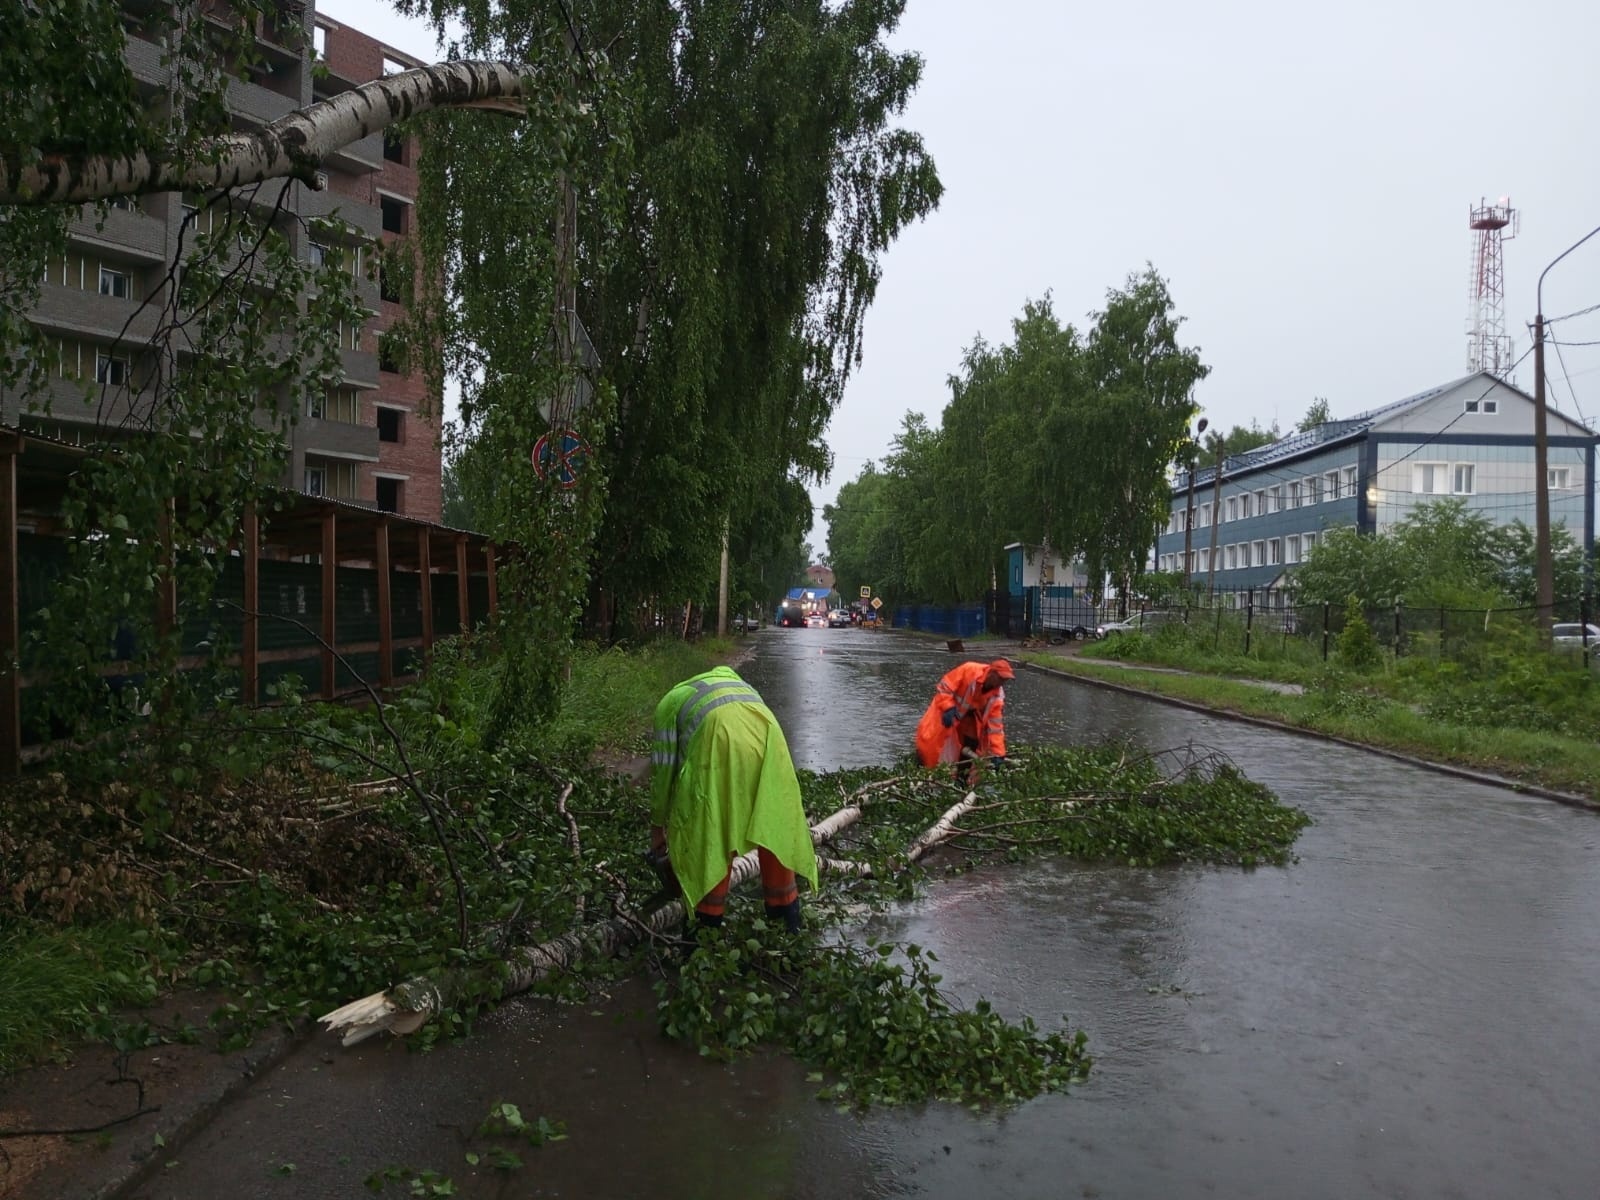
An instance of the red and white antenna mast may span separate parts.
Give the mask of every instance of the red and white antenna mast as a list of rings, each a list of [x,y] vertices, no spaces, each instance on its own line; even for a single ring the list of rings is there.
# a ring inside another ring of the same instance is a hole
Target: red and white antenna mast
[[[1502,197],[1492,206],[1486,200],[1469,209],[1469,227],[1472,232],[1472,253],[1469,285],[1468,372],[1485,371],[1499,379],[1510,373],[1514,359],[1511,339],[1506,332],[1504,301],[1504,271],[1503,242],[1515,237],[1520,228],[1520,213],[1511,207],[1507,197]]]

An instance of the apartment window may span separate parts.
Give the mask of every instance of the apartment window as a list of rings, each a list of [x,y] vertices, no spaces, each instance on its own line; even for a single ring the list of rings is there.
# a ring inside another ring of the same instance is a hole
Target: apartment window
[[[1303,558],[1308,558],[1313,550],[1318,535],[1314,532],[1308,532],[1301,535],[1301,552]]]
[[[1225,555],[1226,569],[1231,570],[1236,569],[1238,565],[1238,548],[1237,544],[1230,544],[1225,549]]]
[[[310,264],[314,267],[320,268],[325,264],[328,253],[327,247],[317,242],[309,242],[307,254]]]
[[[1497,413],[1498,407],[1498,400],[1482,397],[1465,399],[1464,408],[1465,413],[1481,413],[1487,415],[1493,415]]]
[[[1244,493],[1239,498],[1241,519],[1249,519],[1252,514],[1252,495],[1249,493]]]
[[[397,409],[380,407],[376,410],[379,438],[380,442],[400,443],[403,439],[403,412]]]
[[[124,272],[101,265],[98,274],[98,294],[124,299],[130,298],[129,276]]]
[[[1300,506],[1302,502],[1302,490],[1300,481],[1291,481],[1288,485],[1288,491],[1287,506],[1290,508],[1296,508]]]
[[[130,212],[138,212],[138,206],[136,197],[125,195],[110,198],[107,202],[110,208]]]
[[[1226,521],[1231,522],[1238,520],[1238,508],[1237,497],[1229,496],[1226,501]]]
[[[1210,521],[1210,509],[1209,505],[1202,505],[1197,508],[1198,528],[1203,529],[1209,527]]]
[[[1338,470],[1326,472],[1323,477],[1324,486],[1323,498],[1328,501],[1333,501],[1339,498],[1340,492],[1340,475]]]
[[[1299,535],[1290,535],[1284,539],[1285,563],[1294,564],[1300,562],[1301,542]]]
[[[1268,492],[1268,505],[1267,512],[1274,513],[1282,511],[1283,507],[1283,490],[1281,485],[1274,485]]]
[[[312,41],[313,54],[316,59],[325,61],[327,57],[327,27],[320,24],[313,24]]]
[[[406,144],[405,139],[391,128],[386,128],[384,135],[384,146],[383,153],[386,160],[405,166],[405,152]]]
[[[1549,490],[1564,490],[1570,487],[1570,469],[1566,467],[1553,467],[1547,469],[1547,485]]]
[[[403,480],[381,477],[376,477],[376,504],[379,511],[393,513],[400,513],[403,493]]]
[[[1268,562],[1269,565],[1279,565],[1282,561],[1281,556],[1282,548],[1281,543],[1281,539],[1277,538],[1267,540]]]
[[[380,269],[379,274],[379,289],[381,300],[392,303],[402,303],[400,288],[394,277],[394,273]]]
[[[335,498],[353,498],[356,494],[357,468],[355,463],[335,460],[313,460],[308,457],[304,470],[303,490],[307,495]]]
[[[208,234],[213,232],[215,211],[211,205],[203,205],[203,197],[186,197],[182,202],[184,219],[193,234]]]
[[[1264,540],[1258,540],[1253,543],[1252,552],[1252,564],[1258,567],[1267,565],[1266,550],[1266,544]]]
[[[357,391],[353,388],[342,387],[332,389],[328,395],[324,419],[347,424],[358,424],[360,419],[360,403]]]
[[[1320,500],[1320,476],[1309,476],[1303,481],[1301,505],[1308,506],[1317,504]]]
[[[1263,516],[1268,514],[1269,510],[1267,504],[1267,494],[1266,490],[1262,489],[1255,492],[1255,512],[1257,516]]]
[[[325,467],[308,465],[305,469],[304,492],[308,495],[316,497],[327,496],[327,471]]]
[[[1474,494],[1474,484],[1475,468],[1474,464],[1455,464],[1452,481],[1452,493],[1459,495],[1469,495]]]
[[[1198,569],[1200,573],[1208,573],[1210,569],[1210,553],[1209,548],[1201,548],[1198,552],[1198,556],[1199,562]]]
[[[378,347],[378,358],[380,370],[393,373],[401,373],[403,368],[402,357],[396,338],[390,336],[380,335]]]
[[[340,350],[360,351],[362,347],[362,326],[358,324],[347,324],[341,320],[338,324],[338,341]]]
[[[95,378],[98,383],[113,386],[122,386],[126,384],[128,373],[128,364],[126,359],[97,352],[96,359]]]
[[[1356,493],[1358,472],[1356,466],[1344,467],[1341,472],[1342,484],[1342,494],[1347,497],[1354,497]]]
[[[1420,494],[1442,494],[1448,491],[1449,464],[1440,462],[1425,462],[1413,464],[1412,472],[1412,492]]]
[[[320,420],[325,418],[326,408],[326,397],[320,393],[307,396],[307,409],[306,414],[308,418]]]
[[[397,234],[404,234],[406,230],[406,210],[409,206],[402,200],[387,196],[380,196],[380,202],[382,230]]]

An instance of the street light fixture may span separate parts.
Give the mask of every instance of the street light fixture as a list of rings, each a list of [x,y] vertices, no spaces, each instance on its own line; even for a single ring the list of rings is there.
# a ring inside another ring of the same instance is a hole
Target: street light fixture
[[[1535,413],[1534,433],[1535,445],[1535,464],[1536,612],[1541,637],[1548,637],[1554,613],[1553,563],[1551,546],[1548,477],[1548,436],[1545,395],[1544,338],[1544,321],[1542,309],[1542,288],[1545,277],[1555,265],[1600,232],[1597,227],[1563,251],[1540,274],[1536,291],[1536,315],[1534,325]]]

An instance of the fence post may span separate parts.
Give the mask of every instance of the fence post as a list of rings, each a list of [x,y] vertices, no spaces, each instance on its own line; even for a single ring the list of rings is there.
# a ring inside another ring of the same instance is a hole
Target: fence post
[[[1325,663],[1328,659],[1330,622],[1330,603],[1325,601],[1323,605],[1322,630],[1322,658]]]
[[[1220,632],[1222,620],[1222,609],[1220,605],[1214,605],[1215,617],[1214,652],[1220,651]]]
[[[1401,649],[1402,625],[1402,601],[1396,600],[1394,608],[1393,639],[1392,648],[1396,657],[1400,657]]]
[[[1439,660],[1443,661],[1446,656],[1447,624],[1446,609],[1441,603],[1439,611]]]
[[[1250,650],[1254,606],[1253,593],[1254,589],[1250,587],[1247,591],[1246,618],[1243,654],[1248,657]]]
[[[1590,602],[1589,592],[1584,592],[1580,599],[1580,631],[1581,635],[1583,664],[1586,669],[1590,663],[1590,657],[1589,620]]]

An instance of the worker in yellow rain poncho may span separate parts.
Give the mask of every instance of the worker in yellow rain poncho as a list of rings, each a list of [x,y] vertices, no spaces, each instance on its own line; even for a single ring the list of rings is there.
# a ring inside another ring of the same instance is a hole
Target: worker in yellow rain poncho
[[[718,667],[677,684],[656,705],[651,759],[651,859],[660,870],[668,861],[684,896],[702,925],[721,925],[732,857],[757,849],[767,915],[793,931],[801,927],[796,875],[817,886],[816,859],[793,762],[780,725],[756,692],[729,667]]]

